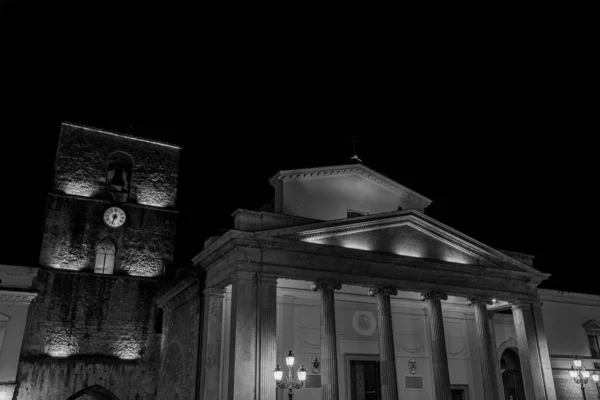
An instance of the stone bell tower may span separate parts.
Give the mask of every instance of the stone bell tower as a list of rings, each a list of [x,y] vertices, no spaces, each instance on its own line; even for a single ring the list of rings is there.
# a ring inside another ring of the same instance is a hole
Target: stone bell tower
[[[161,330],[161,315],[153,302],[159,280],[173,261],[177,212],[175,208],[177,190],[180,146],[69,123],[62,123],[56,156],[53,186],[47,198],[44,229],[39,261],[41,268],[34,285],[40,294],[32,304],[23,343],[19,373],[18,399],[74,400],[80,398],[153,399],[155,395]]]

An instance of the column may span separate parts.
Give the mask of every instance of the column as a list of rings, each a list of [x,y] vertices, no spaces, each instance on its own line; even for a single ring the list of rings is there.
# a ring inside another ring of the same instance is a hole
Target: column
[[[321,370],[322,400],[339,400],[337,360],[337,349],[336,340],[335,317],[334,290],[340,290],[342,285],[338,283],[322,282],[315,282],[312,286],[313,291],[321,290]]]
[[[275,400],[277,387],[273,377],[273,371],[276,365],[276,310],[277,300],[276,296],[277,282],[277,277],[272,275],[260,274],[258,277],[258,290],[259,313],[258,317],[259,341],[258,385],[259,391],[258,400]]]
[[[552,369],[551,362],[543,320],[542,311],[542,303],[536,302],[531,305],[538,348],[538,353],[540,360],[542,376],[544,383],[546,394],[548,400],[557,400]]]
[[[556,396],[551,367],[540,304],[522,303],[511,306],[513,315],[519,351],[519,355],[525,390],[526,400],[556,400]]]
[[[231,323],[229,365],[230,372],[228,396],[229,400],[247,400],[256,398],[257,360],[256,351],[257,341],[257,281],[253,272],[238,271],[231,276],[232,284]]]
[[[421,300],[428,302],[428,306],[431,337],[432,364],[435,396],[435,400],[444,400],[451,399],[451,392],[450,379],[445,339],[442,310],[441,307],[441,300],[447,300],[447,295],[444,293],[433,291],[422,294]]]
[[[476,334],[476,339],[480,365],[482,378],[484,397],[485,400],[498,400],[497,372],[493,360],[490,327],[486,304],[491,301],[481,298],[472,298],[468,300],[468,304],[474,307]]]
[[[398,400],[398,390],[396,370],[396,364],[391,312],[390,295],[397,295],[397,289],[387,287],[383,288],[369,289],[369,296],[376,296],[377,301],[378,313],[379,343],[380,364],[381,400]]]
[[[498,393],[497,400],[505,400],[504,390],[502,378],[502,375],[500,371],[500,364],[498,356],[498,349],[496,339],[494,321],[494,312],[488,312],[488,321],[491,338],[492,360],[494,367],[493,369],[495,374],[496,380],[496,386],[498,389]]]
[[[208,288],[203,291],[204,295],[204,303],[202,333],[202,351],[200,383],[200,387],[201,399],[207,399],[218,398],[220,394],[221,352],[222,323],[224,290],[220,288]]]

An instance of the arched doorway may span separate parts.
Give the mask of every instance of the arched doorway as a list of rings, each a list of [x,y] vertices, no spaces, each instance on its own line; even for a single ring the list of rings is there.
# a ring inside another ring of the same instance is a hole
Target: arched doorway
[[[502,354],[500,363],[501,365],[502,377],[505,395],[505,400],[525,400],[525,396],[523,384],[523,380],[520,367],[520,361],[518,353],[513,348],[507,348]]]
[[[108,390],[98,385],[94,385],[83,389],[68,398],[67,400],[119,400],[118,397]]]

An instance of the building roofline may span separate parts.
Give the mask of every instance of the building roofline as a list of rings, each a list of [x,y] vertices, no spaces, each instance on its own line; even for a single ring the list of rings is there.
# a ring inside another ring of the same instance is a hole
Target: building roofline
[[[352,164],[348,165],[338,165],[309,168],[304,168],[289,170],[282,170],[273,175],[269,180],[272,185],[278,180],[284,177],[304,178],[305,177],[334,176],[341,173],[346,174],[352,174],[360,171],[364,172],[361,175],[385,187],[398,191],[405,192],[417,198],[428,206],[432,203],[432,200],[384,175],[370,168],[363,164]]]
[[[63,121],[60,125],[66,126],[83,129],[85,130],[102,133],[123,138],[147,143],[166,147],[173,148],[178,150],[182,150],[181,146],[166,142],[152,139],[148,139],[135,136],[107,130],[84,125]]]
[[[581,305],[600,306],[600,295],[567,291],[552,289],[538,288],[538,292],[540,296],[540,300],[543,302],[572,303]]]

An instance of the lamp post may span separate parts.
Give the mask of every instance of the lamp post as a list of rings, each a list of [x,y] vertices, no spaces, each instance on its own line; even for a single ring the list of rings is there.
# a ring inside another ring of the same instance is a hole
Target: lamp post
[[[298,381],[293,381],[292,369],[295,359],[295,357],[291,350],[286,356],[286,363],[289,372],[287,377],[285,381],[282,381],[283,377],[283,372],[278,364],[274,371],[274,376],[276,383],[279,388],[284,389],[289,388],[288,395],[289,400],[292,400],[293,394],[293,389],[300,389],[303,385],[306,378],[306,370],[302,364],[298,371]]]
[[[598,395],[598,399],[600,399],[600,387],[598,382],[600,381],[600,375],[599,375],[594,371],[593,370],[592,377],[593,380],[596,384]]]
[[[587,400],[584,385],[587,384],[590,376],[590,372],[582,365],[582,361],[575,357],[573,360],[573,365],[569,372],[571,377],[574,379],[575,383],[580,385],[583,397],[584,400]],[[592,378],[595,380],[596,382],[596,378]]]

